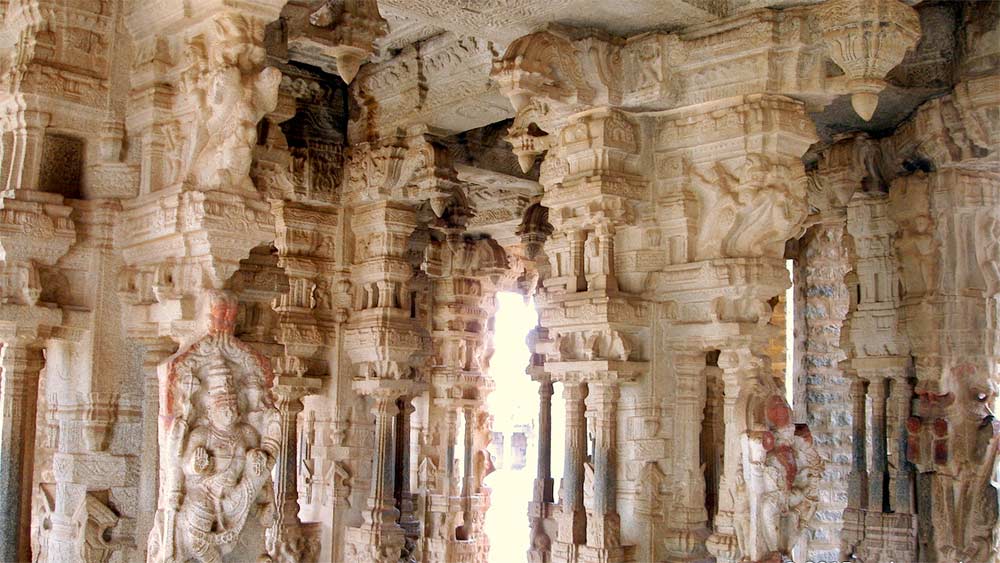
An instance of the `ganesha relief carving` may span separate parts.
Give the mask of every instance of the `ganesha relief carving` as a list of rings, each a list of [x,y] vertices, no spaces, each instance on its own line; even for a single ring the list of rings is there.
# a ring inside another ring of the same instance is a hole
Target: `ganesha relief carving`
[[[204,335],[168,361],[161,377],[160,449],[161,483],[160,504],[149,539],[148,563],[191,561],[210,562],[258,560],[265,553],[263,529],[271,523],[273,498],[271,470],[275,462],[280,438],[279,415],[271,399],[272,370],[264,357],[233,336],[238,306],[233,296],[215,290],[204,297],[208,326]]]

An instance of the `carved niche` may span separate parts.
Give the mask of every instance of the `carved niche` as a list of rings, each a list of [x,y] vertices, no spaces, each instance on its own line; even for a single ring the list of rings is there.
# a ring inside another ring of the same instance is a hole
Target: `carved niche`
[[[161,485],[159,507],[149,539],[148,563],[187,562],[256,561],[265,554],[264,531],[272,522],[274,497],[271,472],[280,442],[280,418],[271,396],[273,374],[267,359],[233,336],[238,306],[233,295],[213,290],[203,295],[203,318],[209,325],[203,336],[177,354],[161,369],[159,430]]]

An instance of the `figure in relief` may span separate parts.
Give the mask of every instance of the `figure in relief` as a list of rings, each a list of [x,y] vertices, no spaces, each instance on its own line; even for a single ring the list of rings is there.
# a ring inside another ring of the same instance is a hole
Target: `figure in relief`
[[[257,72],[266,58],[252,21],[237,15],[221,15],[216,18],[210,42],[199,36],[188,45],[189,64],[182,75],[181,90],[192,97],[195,111],[185,162],[189,164],[189,175],[198,188],[236,188],[253,189],[249,174],[252,162],[252,151],[257,139],[257,122],[276,107],[281,74],[276,68],[270,67]]]
[[[779,561],[788,556],[815,514],[819,501],[817,486],[823,467],[823,462],[813,446],[810,434],[803,428],[800,432],[791,421],[791,411],[782,396],[773,393],[762,404],[764,424],[748,430],[742,438],[742,458],[736,477],[736,498],[735,517],[737,538],[743,555],[753,561]]]
[[[161,373],[160,462],[162,479],[159,508],[149,540],[148,563],[187,562],[259,561],[265,554],[263,529],[271,524],[273,499],[271,470],[274,465],[280,438],[279,415],[269,394],[273,375],[266,359],[233,336],[237,311],[237,300],[225,292],[211,291],[203,298],[209,325],[205,335],[172,358]]]

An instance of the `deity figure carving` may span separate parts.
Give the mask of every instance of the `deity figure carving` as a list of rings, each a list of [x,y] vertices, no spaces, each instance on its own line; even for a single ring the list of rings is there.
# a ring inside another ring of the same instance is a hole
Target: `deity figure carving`
[[[197,561],[207,563],[256,560],[265,555],[263,529],[271,524],[273,497],[271,469],[275,462],[280,440],[280,419],[269,392],[273,375],[267,359],[233,336],[238,305],[233,296],[215,290],[204,297],[210,324],[205,335],[170,359],[161,373],[160,460],[162,478],[159,509],[149,539],[148,563]]]
[[[737,501],[735,522],[738,542],[743,555],[753,561],[781,561],[783,556],[789,555],[815,514],[819,501],[817,484],[824,465],[813,445],[808,429],[803,425],[798,426],[791,422],[791,411],[783,397],[773,393],[762,404],[764,424],[748,430],[742,437],[742,458],[736,481]]]

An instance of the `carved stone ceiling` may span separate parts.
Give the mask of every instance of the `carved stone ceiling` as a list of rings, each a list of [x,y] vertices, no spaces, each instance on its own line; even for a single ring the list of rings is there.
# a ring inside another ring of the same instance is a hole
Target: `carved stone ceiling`
[[[502,47],[519,37],[537,30],[552,22],[579,27],[594,27],[615,35],[630,35],[654,29],[675,30],[759,7],[781,7],[814,3],[820,0],[619,0],[611,2],[604,0],[379,0],[380,11],[390,24],[390,34],[379,43],[383,54],[444,31],[487,39]]]
[[[706,0],[624,0],[613,4],[583,0],[389,0],[382,0],[379,4],[382,14],[390,23],[390,33],[386,43],[394,46],[400,42],[395,37],[411,37],[419,34],[418,30],[446,30],[462,35],[473,35],[504,45],[551,22],[598,27],[613,33],[632,33],[658,27],[678,27],[711,20],[716,15],[695,5],[714,3]]]

